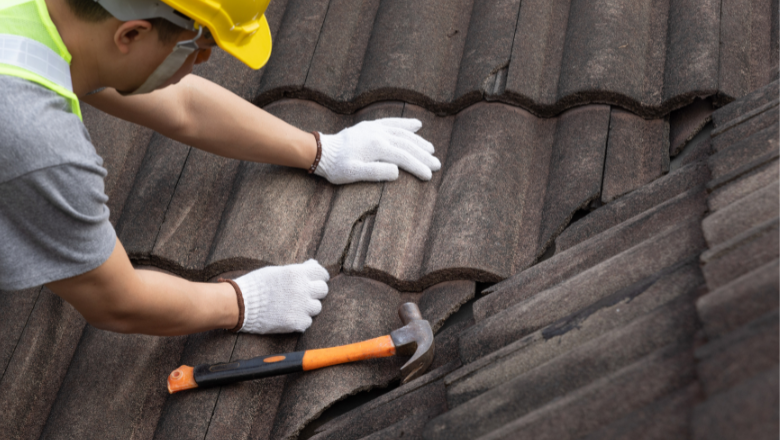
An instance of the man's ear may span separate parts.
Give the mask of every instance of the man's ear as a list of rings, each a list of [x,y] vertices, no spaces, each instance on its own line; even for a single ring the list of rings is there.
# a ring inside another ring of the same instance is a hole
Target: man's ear
[[[126,54],[130,52],[132,44],[144,38],[149,38],[152,34],[152,26],[150,22],[145,20],[130,20],[132,21],[123,22],[116,30],[114,34],[114,42],[121,53]]]

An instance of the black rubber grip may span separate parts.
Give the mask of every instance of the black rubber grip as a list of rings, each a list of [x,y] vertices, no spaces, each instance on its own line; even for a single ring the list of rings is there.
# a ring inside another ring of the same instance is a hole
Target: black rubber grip
[[[276,355],[264,356],[245,360],[241,360],[227,363],[209,364],[202,364],[195,367],[193,373],[194,381],[201,387],[208,387],[225,385],[241,381],[251,380],[303,371],[302,362],[305,351]]]

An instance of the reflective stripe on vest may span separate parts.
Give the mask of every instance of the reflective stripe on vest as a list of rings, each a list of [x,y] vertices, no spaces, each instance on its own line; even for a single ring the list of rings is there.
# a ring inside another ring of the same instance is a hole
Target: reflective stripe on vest
[[[72,93],[73,91],[69,64],[59,55],[47,46],[32,39],[16,35],[0,34],[0,63],[12,65],[32,72],[60,86]]]

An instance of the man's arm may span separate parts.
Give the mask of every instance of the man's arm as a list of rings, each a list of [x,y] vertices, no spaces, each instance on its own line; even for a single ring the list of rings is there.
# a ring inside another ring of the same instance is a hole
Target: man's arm
[[[318,149],[314,136],[291,125],[257,107],[220,86],[195,75],[187,75],[179,83],[148,94],[124,97],[111,88],[99,93],[85,97],[84,101],[109,114],[150,128],[172,139],[221,156],[237,159],[306,169],[313,163]]]
[[[149,270],[137,270],[133,268],[121,243],[117,239],[114,251],[105,263],[93,270],[78,276],[50,283],[46,286],[76,308],[90,324],[97,328],[124,333],[138,333],[169,336],[187,334],[215,329],[234,328],[238,319],[238,304],[235,290],[229,283],[197,283],[163,273]]]

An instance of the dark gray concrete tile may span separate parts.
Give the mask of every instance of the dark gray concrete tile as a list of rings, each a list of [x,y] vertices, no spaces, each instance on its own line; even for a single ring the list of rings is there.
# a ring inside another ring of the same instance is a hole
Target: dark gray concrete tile
[[[695,408],[692,420],[692,439],[699,440],[753,439],[774,439],[777,435],[780,424],[779,415],[780,405],[778,401],[778,368],[775,366],[732,388],[711,398]]]
[[[423,318],[429,321],[434,332],[437,332],[448,318],[454,313],[464,304],[474,297],[475,293],[475,283],[471,281],[451,281],[435,285],[425,290],[422,295],[419,301],[419,305]]]
[[[775,124],[760,131],[713,154],[708,160],[708,164],[712,172],[712,177],[717,179],[763,156],[777,151],[779,147],[778,144],[778,125]]]
[[[711,397],[732,387],[762,372],[767,369],[777,365],[780,354],[778,347],[780,343],[778,321],[778,311],[776,309],[736,330],[696,349],[697,369],[699,380],[706,395]]]
[[[0,291],[0,335],[3,335],[0,339],[0,382],[17,347],[23,332],[27,325],[34,306],[37,301],[41,291],[42,287],[38,287],[19,291]]]
[[[414,415],[409,416],[390,426],[365,437],[361,440],[395,440],[401,438],[405,440],[421,440],[422,431],[426,423],[433,417],[440,413],[435,409],[428,409],[423,412],[415,411]]]
[[[776,127],[778,119],[780,119],[778,101],[776,100],[753,111],[736,118],[718,129],[713,130],[712,135],[712,140],[714,151],[719,152],[769,127]]]
[[[702,228],[709,247],[712,248],[725,241],[730,239],[743,232],[764,222],[776,218],[780,209],[780,187],[777,181],[754,192],[706,217],[702,222]]]
[[[777,14],[777,6],[766,0],[724,0],[722,4],[721,14],[719,86],[720,99],[725,102],[740,98],[772,81],[771,70],[778,63],[776,44],[772,40],[772,28],[773,14]]]
[[[273,42],[273,48],[271,56],[267,64],[262,70],[254,90],[255,103],[262,106],[281,98],[287,92],[299,91],[304,86],[306,79],[330,2],[326,0],[288,0],[278,7],[284,7],[280,20],[278,31],[272,32]],[[269,3],[273,7],[275,2]]]
[[[319,242],[316,252],[316,259],[330,271],[332,277],[340,271],[351,233],[356,222],[371,212],[376,212],[384,186],[384,183],[370,183],[366,182],[333,187],[334,194],[328,214],[327,219],[322,227],[322,238]],[[362,121],[388,117],[401,117],[404,105],[400,103],[384,103],[371,106],[346,119],[342,117],[341,125],[331,129],[334,132]]]
[[[243,382],[228,386],[222,387],[210,418],[206,440],[250,438],[255,439],[270,439],[270,433],[287,377],[279,376],[259,380]],[[275,335],[255,335],[242,333],[238,335],[235,346],[230,357],[231,361],[280,353],[288,353],[294,351],[299,335],[295,334]]]
[[[116,228],[117,235],[132,260],[147,263],[165,216],[191,148],[155,133],[152,138],[141,166],[138,172]]]
[[[484,93],[490,100],[495,95],[502,93],[505,87],[507,71],[512,53],[521,0],[496,0],[494,1],[478,1],[474,2],[459,71],[457,85],[455,91],[455,102],[463,102],[458,107],[472,101],[481,100]]]
[[[215,237],[212,251],[207,261],[211,274],[241,269],[253,269],[261,266],[299,263],[313,257],[321,234],[321,229],[327,217],[334,188],[323,179],[314,178],[304,171],[273,165],[242,162]],[[304,129],[310,130],[318,128],[325,132],[338,124],[338,117],[315,104],[296,101],[283,101],[268,111]],[[289,118],[292,112],[298,119]]]
[[[379,438],[384,438],[380,432],[384,431],[395,432],[399,430],[408,433],[410,427],[407,423],[417,426],[419,416],[428,421],[432,416],[447,410],[442,379],[447,374],[460,364],[451,363],[432,370],[415,380],[403,385],[339,417],[328,422],[317,429],[316,434],[313,438],[318,440],[333,439],[345,440],[361,438],[367,436],[376,431]]]
[[[622,439],[643,440],[657,440],[688,439],[690,431],[690,420],[693,408],[698,398],[700,391],[698,384],[693,384],[634,412],[586,436],[577,438],[580,440],[615,440]]]
[[[639,188],[624,196],[619,198],[604,206],[600,207],[574,223],[570,224],[556,239],[556,253],[561,252],[598,234],[648,210],[690,189],[702,186],[711,178],[708,167],[702,163],[688,165]]]
[[[601,202],[607,203],[622,195],[651,182],[669,171],[669,123],[666,119],[646,120],[623,110],[613,108],[611,113],[609,134],[604,171],[603,187],[601,193]]]
[[[776,80],[771,83],[750,92],[739,100],[719,109],[713,113],[712,118],[715,128],[720,129],[731,123],[736,119],[761,107],[770,103],[778,98],[778,81]]]
[[[422,277],[429,231],[434,212],[437,194],[443,178],[443,171],[434,173],[430,182],[423,182],[406,173],[401,173],[396,181],[386,185],[383,190],[368,248],[364,265],[359,269],[372,278],[381,280],[404,290],[422,290],[422,285],[416,281]],[[451,139],[454,117],[437,117],[419,107],[406,105],[403,116],[421,119],[423,125],[418,134],[431,142],[435,148],[435,155],[444,165],[448,153]]]
[[[768,262],[778,258],[778,249],[780,240],[778,236],[778,217],[750,229],[702,253],[701,258],[703,265],[703,272],[710,290],[714,290]]]
[[[227,201],[233,186],[240,162],[192,148],[178,181],[172,198],[167,208],[150,257],[154,265],[190,278],[204,280],[210,276],[203,271]]]
[[[553,1],[537,0],[529,0],[521,3],[520,12],[515,34],[511,60],[508,69],[505,94],[514,101],[527,108],[554,107],[559,98],[559,84],[566,42],[566,29],[570,13],[570,2],[566,0]]]
[[[708,200],[710,211],[714,212],[732,203],[773,182],[777,181],[780,176],[778,164],[778,152],[770,152],[721,177],[710,182],[707,187],[710,192]]]
[[[714,95],[718,89],[719,61],[721,21],[721,2],[716,0],[671,0],[669,3],[667,39],[667,52],[664,67],[664,76],[663,97],[670,107],[675,107],[686,100],[690,101],[694,96],[701,97]]]
[[[711,120],[711,116],[714,110],[710,99],[697,99],[687,106],[672,112],[669,116],[669,128],[670,132],[669,137],[669,155],[673,157],[678,155],[683,149],[704,127]]]
[[[502,402],[502,411],[511,419],[517,418],[548,402],[621,368],[654,351],[671,343],[680,343],[692,340],[696,325],[695,309],[689,304],[685,305],[677,303],[678,310],[663,308],[637,320],[622,328],[618,328],[584,343],[561,355],[533,369],[515,376],[507,370],[518,369],[509,361],[473,377],[472,385],[476,382],[493,386],[488,389],[472,389],[470,393],[457,396],[458,401],[449,401],[453,393],[448,388],[448,402],[451,408],[461,403],[467,413],[467,408],[483,407],[491,402]],[[516,394],[511,404],[499,397],[506,393]],[[503,377],[493,377],[491,383],[489,376],[496,374]],[[520,353],[516,361],[524,357]],[[471,397],[468,401],[459,401]]]
[[[704,282],[699,270],[694,261],[654,280],[637,282],[637,288],[641,290],[639,294],[610,301],[552,324],[505,347],[495,351],[455,371],[446,378],[449,406],[455,407],[490,389],[499,387],[516,377],[535,369],[543,368],[546,372],[550,367],[541,367],[546,361],[548,366],[557,357],[564,357],[587,346],[602,352],[602,356],[609,356],[606,352],[622,350],[617,348],[607,349],[604,340],[630,330],[629,327],[646,326],[655,321],[660,322],[679,314],[682,309],[690,308],[693,298],[693,292]],[[675,320],[683,327],[690,326],[686,320]],[[571,374],[578,370],[574,367]]]
[[[473,0],[397,0],[380,3],[373,26],[373,30],[362,66],[357,92],[364,99],[378,100],[399,99],[429,108],[435,103],[452,101],[455,90],[461,57],[463,53]]]
[[[77,311],[48,290],[44,288],[40,293],[3,376],[0,380],[0,429],[8,438],[31,439],[40,437],[59,392],[86,323]]]
[[[89,132],[91,140],[97,152],[104,159],[103,166],[108,173],[104,180],[105,192],[109,197],[107,204],[110,210],[110,221],[115,225],[121,216],[125,202],[129,195],[153,134],[152,130],[111,116],[85,103],[81,102],[83,121]]]
[[[682,221],[701,218],[706,211],[705,194],[700,187],[681,194],[573,247],[561,252],[542,262],[489,289],[490,294],[478,300],[474,306],[474,316],[478,322],[534,295],[552,287],[636,245],[669,227]]]
[[[646,0],[619,5],[603,0],[591,0],[571,3],[566,30],[566,36],[558,85],[558,94],[561,100],[587,99],[601,101],[598,97],[610,94],[616,103],[637,113],[645,107],[656,107],[662,105],[663,97],[664,65],[666,60],[669,17],[669,1]],[[605,26],[610,32],[593,32],[595,26]]]
[[[155,439],[175,439],[204,438],[208,431],[215,405],[220,394],[220,388],[206,388],[180,392],[166,397],[155,427],[154,435]],[[196,366],[205,363],[225,362],[229,360],[236,340],[236,335],[222,330],[215,330],[187,336],[181,354],[168,374],[180,365]]]
[[[305,81],[306,90],[313,94],[323,102],[328,102],[330,108],[347,110],[357,107],[352,101],[356,98],[355,94],[377,14],[381,2],[377,0],[364,1],[358,0],[336,0],[329,2],[327,11],[318,40]]]
[[[770,310],[777,309],[779,304],[780,284],[778,277],[778,259],[769,262],[758,268],[703,296],[697,300],[697,307],[704,330],[708,338],[715,339],[737,329]]]
[[[587,106],[567,111],[559,116],[553,145],[542,216],[542,224],[537,253],[537,257],[546,249],[571,220],[575,212],[597,199],[602,190],[602,186],[610,116],[608,106]]]
[[[693,362],[689,346],[674,345],[661,349],[615,372],[567,394],[529,413],[520,414],[519,418],[513,417],[513,402],[524,394],[508,386],[497,390],[501,394],[483,402],[480,397],[435,418],[426,425],[424,436],[427,440],[479,438],[492,439],[517,438],[519,433],[537,439],[564,439],[587,434],[690,383],[694,379]]]
[[[42,434],[42,438],[63,439],[77,438],[90,439],[119,438],[139,439],[152,437],[165,401],[168,395],[165,378],[175,368],[185,341],[185,337],[158,337],[135,335],[126,335],[98,330],[90,326],[86,326],[50,413]]]
[[[460,344],[461,359],[467,363],[502,347],[560,319],[582,310],[592,304],[630,287],[635,283],[700,253],[704,246],[699,220],[693,219],[679,225],[675,225],[631,248],[559,284],[484,320],[479,322],[461,335]]]
[[[401,300],[396,291],[378,282],[356,277],[339,276],[330,281],[330,293],[324,301],[321,314],[316,317],[313,324],[301,337],[296,347],[298,351],[342,345],[370,339],[389,334],[392,330],[403,326],[396,312]],[[350,363],[289,375],[270,437],[276,439],[294,439],[303,427],[318,416],[335,402],[355,393],[378,387],[385,387],[399,378],[401,366],[406,359],[401,357],[391,357]]]

